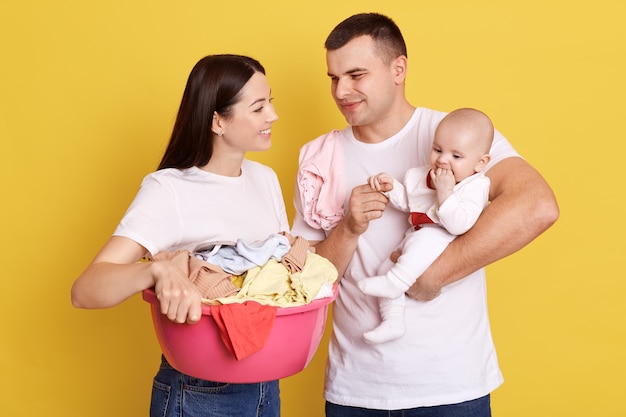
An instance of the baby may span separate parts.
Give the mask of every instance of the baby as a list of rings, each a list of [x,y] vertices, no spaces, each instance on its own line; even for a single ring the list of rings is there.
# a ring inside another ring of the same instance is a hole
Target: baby
[[[378,327],[363,334],[368,343],[381,343],[400,338],[405,332],[405,291],[414,283],[455,237],[464,233],[472,227],[483,210],[488,204],[490,181],[481,171],[491,159],[489,153],[494,134],[494,128],[488,116],[476,109],[462,108],[451,112],[442,119],[436,130],[430,156],[430,165],[412,168],[406,172],[403,185],[387,173],[380,173],[367,179],[372,189],[384,192],[393,207],[409,213],[410,226],[399,249],[402,253],[395,264],[390,260],[382,264],[378,272],[380,276],[365,278],[359,282],[359,288],[366,294],[382,297],[378,303],[382,322]]]

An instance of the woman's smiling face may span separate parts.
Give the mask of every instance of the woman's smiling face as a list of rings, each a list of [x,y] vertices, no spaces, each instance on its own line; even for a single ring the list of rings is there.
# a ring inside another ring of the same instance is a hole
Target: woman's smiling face
[[[244,153],[250,151],[264,151],[271,147],[271,126],[278,118],[272,103],[271,92],[266,76],[260,72],[256,72],[245,85],[240,92],[240,100],[232,108],[232,116],[222,120],[223,136],[216,138],[229,148],[240,151]]]

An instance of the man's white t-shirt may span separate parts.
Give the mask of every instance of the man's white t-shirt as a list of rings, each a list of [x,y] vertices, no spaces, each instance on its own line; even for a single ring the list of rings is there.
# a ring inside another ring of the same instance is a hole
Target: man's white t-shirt
[[[326,371],[324,395],[327,401],[340,405],[388,410],[457,403],[481,397],[491,392],[503,382],[491,334],[487,309],[485,271],[482,269],[444,288],[440,296],[428,303],[407,299],[407,334],[400,339],[383,344],[367,344],[361,335],[378,325],[380,320],[377,299],[362,293],[357,286],[358,280],[376,275],[379,266],[401,242],[407,229],[407,214],[388,206],[381,218],[371,222],[366,232],[359,237],[358,247],[340,284],[339,295],[333,306],[333,328]],[[340,132],[343,156],[342,165],[333,165],[333,175],[342,175],[345,186],[345,209],[352,188],[366,183],[368,177],[383,171],[401,179],[409,168],[427,164],[436,128],[445,113],[418,107],[409,122],[395,135],[380,143],[367,145],[355,139],[349,126]],[[312,227],[303,220],[299,193],[296,189],[295,203],[297,213],[291,233],[314,241],[325,240],[326,231]],[[491,152],[492,158],[489,167],[508,157],[520,157],[503,136],[496,131]]]

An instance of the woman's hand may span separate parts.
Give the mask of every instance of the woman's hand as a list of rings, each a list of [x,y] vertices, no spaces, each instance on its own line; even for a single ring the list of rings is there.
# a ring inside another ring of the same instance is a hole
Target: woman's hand
[[[178,323],[195,323],[199,321],[202,314],[202,309],[201,294],[182,270],[177,267],[169,260],[161,260],[159,261],[152,261],[151,269],[155,284],[154,288],[156,296],[160,303],[161,313],[165,315],[172,321]]]

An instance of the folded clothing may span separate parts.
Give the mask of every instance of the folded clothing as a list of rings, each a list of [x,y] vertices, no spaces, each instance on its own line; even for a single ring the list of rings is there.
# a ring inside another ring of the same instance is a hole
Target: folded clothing
[[[289,251],[285,254],[281,260],[281,262],[287,269],[291,273],[301,272],[304,266],[310,247],[309,241],[301,236],[294,237],[286,232],[282,232],[289,240],[290,247]]]

